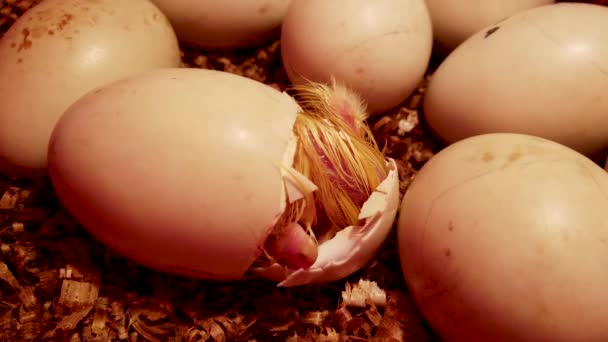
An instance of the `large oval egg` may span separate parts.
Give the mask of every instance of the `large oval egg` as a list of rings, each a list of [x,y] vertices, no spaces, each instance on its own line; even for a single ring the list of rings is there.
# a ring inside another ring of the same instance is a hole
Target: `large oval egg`
[[[608,340],[608,295],[605,289],[608,278],[608,176],[603,169],[584,156],[564,146],[542,138],[518,134],[496,133],[472,137],[458,142],[444,149],[423,166],[403,198],[398,223],[399,252],[405,278],[419,307],[432,327],[447,342],[481,342],[546,341],[559,342]]]
[[[445,52],[450,51],[474,34],[483,28],[506,18],[521,11],[543,5],[554,3],[556,0],[426,0],[427,5],[432,19],[434,39],[438,48]]]
[[[72,215],[98,239],[111,248],[143,265],[166,272],[218,279],[239,279],[261,252],[260,248],[269,233],[272,224],[282,210],[283,192],[280,170],[299,106],[291,97],[262,83],[224,72],[186,68],[155,70],[116,82],[86,95],[69,108],[59,121],[53,133],[49,150],[49,175],[59,198]]]
[[[129,75],[156,68],[167,67],[177,67],[181,65],[180,52],[177,39],[168,21],[161,11],[148,0],[44,0],[21,16],[0,40],[0,144],[0,171],[13,177],[27,177],[41,175],[46,167],[48,140],[54,125],[65,109],[82,95],[96,87]]]
[[[478,134],[498,132],[510,132],[536,135],[562,143],[584,154],[589,155],[608,147],[608,79],[608,19],[608,7],[578,3],[559,3],[535,8],[517,14],[493,26],[485,28],[470,38],[457,48],[446,58],[433,75],[424,98],[424,114],[431,127],[441,138],[450,143]]]
[[[274,37],[279,38],[279,29],[284,18],[291,0],[232,0],[210,1],[174,0],[152,0],[169,18],[181,41],[192,45],[209,49],[230,49],[251,47],[264,42]]]
[[[292,83],[301,84],[309,81],[322,82],[329,82],[332,77],[356,91],[365,100],[370,113],[379,113],[397,106],[413,92],[422,80],[430,59],[433,41],[431,20],[424,0],[379,0],[375,1],[359,0],[293,0],[285,18],[281,31],[281,55],[288,76]]]

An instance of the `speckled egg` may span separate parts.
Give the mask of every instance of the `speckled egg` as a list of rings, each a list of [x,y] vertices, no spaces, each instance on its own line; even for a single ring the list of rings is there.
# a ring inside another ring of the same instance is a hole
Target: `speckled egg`
[[[549,140],[522,134],[495,133],[475,136],[452,144],[434,156],[418,173],[403,198],[398,224],[399,251],[403,273],[416,303],[429,323],[445,342],[482,342],[545,341],[560,342],[608,340],[608,327],[604,323],[608,314],[608,295],[605,289],[608,278],[608,174],[591,160],[571,149]]]
[[[424,98],[424,115],[430,126],[441,138],[450,143],[478,134],[500,132],[509,132],[535,135],[559,142],[589,156],[608,147],[608,39],[608,7],[578,3],[558,3],[534,8],[515,15],[497,24],[486,28],[474,35],[457,48],[446,58],[433,75]]]
[[[29,10],[15,22],[0,40],[0,101],[3,105],[0,109],[0,171],[12,177],[30,177],[44,174],[47,161],[48,140],[54,125],[63,112],[82,95],[96,87],[132,74],[160,67],[177,67],[181,65],[180,52],[176,36],[165,15],[148,0],[45,0]]]

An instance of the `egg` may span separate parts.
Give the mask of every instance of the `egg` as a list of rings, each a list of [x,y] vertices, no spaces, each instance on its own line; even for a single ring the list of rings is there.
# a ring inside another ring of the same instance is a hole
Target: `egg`
[[[180,52],[176,36],[166,18],[160,10],[147,0],[45,0],[28,11],[15,22],[0,40],[0,101],[3,105],[0,109],[0,172],[12,177],[22,178],[44,176],[47,162],[48,141],[54,125],[65,109],[83,94],[96,87],[123,77],[150,69],[165,67],[177,67],[181,65]]]
[[[289,8],[281,29],[281,54],[284,67],[291,82],[295,84],[301,84],[309,81],[326,82],[333,78],[346,84],[361,96],[366,102],[368,110],[374,115],[395,107],[403,101],[414,91],[421,81],[429,63],[432,47],[432,28],[429,14],[424,0],[380,0],[376,1],[354,0],[293,0]]]
[[[437,45],[437,50],[446,53],[452,50],[468,38],[483,28],[494,24],[522,11],[544,5],[555,3],[555,0],[448,0],[426,0],[432,22],[434,39]]]
[[[603,169],[583,155],[565,146],[543,138],[513,133],[491,133],[468,138],[453,144],[441,151],[422,167],[404,196],[399,213],[398,228],[399,253],[404,276],[418,306],[429,323],[445,342],[578,341],[608,341],[608,328],[604,323],[608,313],[608,297],[606,293],[608,253],[608,177]]]
[[[252,47],[279,36],[279,30],[288,8],[290,0],[225,0],[217,2],[211,1],[171,0],[152,0],[169,18],[180,40],[191,45],[209,49],[238,49]]]
[[[296,129],[310,128],[302,120],[312,119],[294,98],[260,82],[226,72],[184,68],[170,68],[150,71],[120,80],[90,92],[72,105],[61,118],[54,129],[49,148],[49,176],[61,203],[81,225],[100,241],[117,253],[154,270],[195,278],[222,280],[261,278],[277,281],[279,286],[291,286],[336,280],[355,272],[371,259],[386,237],[394,223],[399,201],[398,177],[395,162],[377,152],[379,164],[367,159],[366,153],[375,150],[368,146],[360,149],[355,135],[349,135],[345,126],[340,130],[319,126],[315,132],[330,140],[339,134],[344,140],[326,148],[310,133],[298,136]],[[363,168],[376,172],[386,169],[386,174],[363,200],[351,225],[343,225],[334,235],[324,239],[317,228],[330,227],[327,218],[340,211],[327,207],[322,195],[329,196],[331,205],[346,202],[331,196],[352,185],[332,179],[329,185],[322,182],[337,173],[335,167],[311,163],[300,148],[308,146],[325,161],[332,160],[332,155],[322,154],[328,149],[334,152],[342,150],[341,143],[348,143],[357,153],[353,163],[363,165],[352,169],[360,177],[366,178]],[[303,162],[309,170],[321,166],[322,170],[310,175],[299,167]],[[300,225],[315,229],[316,242]],[[314,123],[324,126],[330,118],[326,117]],[[340,108],[348,108],[349,103],[339,100]],[[277,234],[284,225],[286,232]]]
[[[494,26],[489,27],[475,34],[452,52],[443,62],[432,76],[425,95],[423,105],[425,119],[435,133],[448,144],[472,136],[487,133],[509,132],[535,135],[561,143],[589,156],[608,147],[608,96],[606,92],[608,88],[608,37],[605,33],[608,29],[608,8],[597,5],[574,3],[560,3],[533,8],[515,15]]]

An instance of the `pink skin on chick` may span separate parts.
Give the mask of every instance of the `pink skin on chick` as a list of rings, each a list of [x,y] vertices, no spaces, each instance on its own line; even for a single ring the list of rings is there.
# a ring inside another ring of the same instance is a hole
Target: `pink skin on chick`
[[[276,236],[271,246],[272,254],[279,264],[283,265],[291,269],[309,268],[316,261],[318,254],[318,247],[315,241],[308,235],[303,227],[299,223],[291,222],[280,235]]]
[[[339,176],[337,169],[332,161],[330,160],[316,143],[314,143],[316,150],[320,156],[326,169],[326,174],[332,181],[335,186],[345,190],[349,194],[351,198],[358,206],[362,206],[369,196],[369,195],[365,190],[360,188],[357,184],[354,178],[349,181],[343,177]],[[342,168],[345,169],[347,165],[342,165]]]

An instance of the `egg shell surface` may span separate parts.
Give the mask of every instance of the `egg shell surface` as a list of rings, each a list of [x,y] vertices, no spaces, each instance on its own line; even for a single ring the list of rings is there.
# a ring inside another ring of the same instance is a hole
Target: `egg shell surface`
[[[289,79],[297,85],[308,81],[329,82],[332,77],[354,90],[365,100],[369,111],[373,114],[393,108],[406,99],[416,88],[422,79],[429,63],[432,46],[432,25],[424,0],[380,0],[376,1],[356,0],[292,0],[281,29],[281,55]]]
[[[605,323],[608,312],[608,296],[604,287],[608,280],[608,177],[603,169],[584,156],[564,146],[542,138],[518,134],[496,133],[476,136],[457,142],[438,153],[421,169],[403,198],[399,215],[398,228],[399,251],[403,273],[416,302],[429,323],[446,342],[579,341],[608,341],[608,328]]]
[[[452,50],[468,38],[482,29],[498,22],[521,11],[540,6],[555,3],[555,0],[426,0],[433,26],[433,31],[434,39],[437,44],[438,49],[446,53]]]
[[[225,72],[197,69],[176,68],[151,71],[121,80],[89,93],[68,109],[55,128],[49,150],[49,175],[56,191],[64,206],[89,232],[107,246],[141,264],[160,271],[195,277],[222,280],[239,279],[261,252],[260,248],[284,206],[284,187],[280,170],[281,165],[291,165],[286,152],[299,106],[291,97],[260,82]]]
[[[29,177],[42,175],[46,168],[48,143],[53,127],[66,108],[84,94],[96,87],[132,74],[159,67],[177,67],[181,65],[180,52],[176,36],[167,19],[159,9],[147,0],[44,0],[21,16],[0,40],[0,101],[3,105],[0,109],[0,171],[12,177]]]
[[[608,7],[578,3],[560,3],[533,8],[515,15],[494,26],[489,27],[474,35],[453,51],[443,62],[432,76],[424,98],[424,115],[433,131],[446,142],[451,143],[477,134],[504,132],[520,133],[540,136],[566,145],[586,155],[592,155],[608,146],[608,51]]]
[[[152,0],[169,18],[180,40],[188,44],[209,49],[231,49],[251,47],[262,43],[274,37],[278,37],[281,24],[285,16],[291,0],[232,0],[210,1],[174,0]]]

